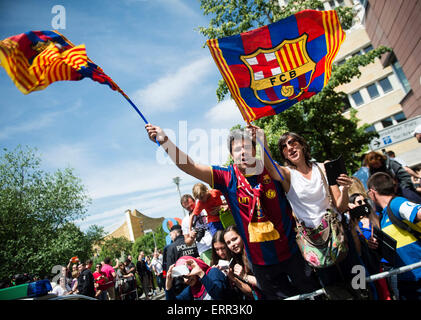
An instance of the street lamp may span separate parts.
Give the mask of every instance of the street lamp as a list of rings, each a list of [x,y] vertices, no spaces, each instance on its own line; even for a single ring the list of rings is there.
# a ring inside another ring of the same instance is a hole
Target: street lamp
[[[180,199],[181,202],[181,194],[179,186],[181,178],[180,180],[180,177],[175,177],[174,179],[173,177],[173,182],[176,184]],[[182,207],[183,216],[186,216],[186,213],[183,206]]]
[[[154,247],[157,248],[156,242],[153,230],[151,229],[146,229],[148,230],[144,230],[144,234],[151,233],[152,231],[154,243]]]

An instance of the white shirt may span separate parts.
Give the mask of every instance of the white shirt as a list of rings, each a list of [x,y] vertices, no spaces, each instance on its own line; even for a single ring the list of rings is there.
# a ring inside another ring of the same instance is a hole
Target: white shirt
[[[199,243],[196,241],[197,248],[199,253],[199,255],[208,250],[211,249],[212,236],[210,232],[207,230],[207,226],[206,223],[202,224],[200,224],[200,219],[199,222],[195,225],[197,226],[201,225],[199,226],[206,228],[205,234]],[[185,216],[182,221],[182,231],[184,235],[190,234],[189,233],[189,226],[190,216]],[[205,211],[201,211],[200,216],[202,217],[206,215]]]
[[[155,267],[156,272],[159,274],[163,272],[162,260],[161,260],[158,258],[153,257],[151,262],[151,266],[154,267]]]
[[[314,163],[312,166],[312,170],[311,179],[307,179],[295,169],[289,168],[291,177],[290,189],[286,195],[291,205],[293,212],[300,222],[304,222],[306,227],[313,228],[319,226],[323,217],[330,205],[328,196],[319,170]]]

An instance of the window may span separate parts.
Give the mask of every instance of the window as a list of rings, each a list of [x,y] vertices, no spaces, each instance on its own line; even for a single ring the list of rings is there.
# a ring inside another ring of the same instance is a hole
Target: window
[[[379,80],[379,83],[382,88],[384,93],[391,91],[393,88],[388,78],[386,76],[386,78]]]
[[[351,108],[351,105],[349,100],[346,96],[343,100],[343,103],[344,105],[342,109],[342,112],[346,112],[347,111]]]
[[[410,84],[409,83],[398,61],[396,60],[393,64],[392,66],[396,74],[404,89],[404,92],[407,93],[411,90]]]
[[[359,91],[352,93],[351,96],[353,100],[354,101],[356,106],[358,106],[364,103],[364,101]]]
[[[347,60],[343,59],[337,62],[338,67],[339,66],[345,63],[346,61]]]
[[[372,50],[373,50],[373,46],[371,44],[369,45],[364,48],[363,49],[364,53],[366,53]]]
[[[387,117],[389,118],[386,118],[382,120],[381,121],[382,124],[384,128],[388,127],[393,125],[393,122],[392,117]]]
[[[330,4],[331,9],[335,8],[335,2],[333,1],[329,1],[329,6]]]
[[[378,91],[377,87],[375,83],[372,84],[367,87],[367,90],[371,99],[373,99],[379,96],[380,95]]]
[[[375,129],[374,125],[371,125],[365,129],[365,132],[371,132],[375,131]]]
[[[398,121],[398,123],[406,120],[406,116],[405,116],[404,112],[400,112],[398,113],[393,116],[396,121],[397,123]]]

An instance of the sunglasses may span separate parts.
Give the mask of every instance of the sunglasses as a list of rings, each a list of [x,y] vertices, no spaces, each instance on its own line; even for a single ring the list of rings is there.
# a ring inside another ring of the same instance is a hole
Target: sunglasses
[[[289,140],[284,144],[281,144],[281,149],[283,150],[288,146],[286,145],[293,146],[294,146],[299,142],[295,139],[293,138]]]
[[[365,200],[357,200],[357,202],[359,205],[363,205],[363,202],[365,204],[369,204],[367,199],[363,199]]]

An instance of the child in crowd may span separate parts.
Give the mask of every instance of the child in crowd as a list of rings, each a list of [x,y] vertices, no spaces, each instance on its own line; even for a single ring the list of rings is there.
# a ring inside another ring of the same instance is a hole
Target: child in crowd
[[[219,217],[220,210],[226,211],[229,207],[221,199],[222,194],[219,190],[213,189],[209,190],[203,183],[198,183],[193,186],[193,195],[196,201],[196,205],[193,211],[193,213],[190,217],[189,230],[191,230],[193,226],[193,219],[194,215],[198,216],[202,210],[205,210],[207,214],[207,222],[208,228],[212,236],[219,230],[223,230],[224,229]]]

